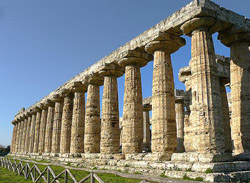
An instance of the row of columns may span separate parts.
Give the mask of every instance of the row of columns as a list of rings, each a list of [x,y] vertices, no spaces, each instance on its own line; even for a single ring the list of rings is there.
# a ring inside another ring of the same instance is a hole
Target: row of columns
[[[62,96],[55,96],[51,101],[47,101],[22,118],[13,131],[13,152],[26,152],[79,153],[83,152],[90,153],[119,153],[119,120],[117,78],[121,76],[125,69],[125,79],[123,121],[122,152],[126,154],[142,152],[143,142],[143,113],[141,79],[140,68],[144,66],[152,59],[150,55],[154,55],[152,104],[152,136],[151,145],[152,152],[167,153],[171,154],[177,150],[177,135],[173,72],[171,54],[177,51],[180,47],[185,45],[185,39],[165,32],[158,41],[152,41],[144,47],[146,51],[138,49],[121,54],[122,59],[118,60],[116,64],[108,64],[98,73],[93,74],[85,78],[84,85],[76,83],[68,89],[62,92]],[[217,74],[214,48],[212,38],[214,27],[218,27],[216,20],[210,17],[198,17],[190,20],[181,26],[182,31],[192,39],[191,60],[190,64],[191,68],[192,105],[190,107],[190,116],[193,133],[192,147],[188,150],[204,153],[222,154],[226,152],[229,137],[226,135],[230,129],[228,127],[228,119],[223,115],[222,110],[224,104],[225,91],[220,82]],[[231,78],[232,100],[232,131],[235,148],[237,153],[250,152],[250,134],[246,129],[250,128],[249,77],[249,34],[243,34],[232,36],[224,33],[221,39],[224,44],[231,46]],[[104,85],[102,115],[102,123],[100,119],[100,107],[99,88],[103,83],[104,79]],[[87,89],[87,101],[85,109],[84,94]],[[183,142],[183,131],[177,134]],[[182,124],[177,128],[182,128]]]

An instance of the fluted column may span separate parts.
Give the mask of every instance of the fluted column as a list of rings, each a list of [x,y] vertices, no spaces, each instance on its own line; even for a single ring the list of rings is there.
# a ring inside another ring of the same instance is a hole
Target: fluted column
[[[75,82],[71,87],[72,92],[74,92],[73,107],[72,127],[71,130],[71,140],[70,153],[83,153],[84,151],[84,137],[85,117],[85,98],[86,86],[79,82]]]
[[[29,147],[30,139],[30,135],[31,121],[31,114],[30,113],[26,115],[28,116],[27,123],[26,132],[25,137],[25,141],[24,152],[27,153],[29,152]]]
[[[186,149],[186,151],[193,151],[201,153],[210,153],[217,154],[225,152],[224,129],[222,128],[223,124],[221,110],[221,106],[220,87],[215,58],[215,54],[213,42],[211,33],[209,31],[212,25],[215,25],[216,20],[210,17],[203,17],[199,18],[194,18],[190,20],[183,24],[181,28],[185,34],[190,35],[192,39],[191,46],[192,46],[191,53],[192,58],[191,59],[190,64],[192,76],[191,75],[192,95],[192,101],[190,117],[190,125],[193,131],[200,132],[198,133],[193,133],[193,144],[192,149]]]
[[[100,152],[106,154],[119,153],[120,145],[119,121],[119,115],[118,94],[117,77],[119,77],[123,75],[123,73],[122,69],[118,65],[112,64],[106,64],[104,68],[102,69],[100,73],[104,78],[103,98],[102,101],[102,111],[101,132],[101,145]]]
[[[99,153],[100,151],[100,129],[101,131],[100,124],[100,99],[99,86],[103,84],[103,81],[101,77],[97,75],[92,75],[88,80],[87,98],[85,116],[85,126],[84,147],[84,152],[87,153]]]
[[[176,120],[175,122],[175,107],[174,84],[173,71],[171,59],[171,53],[177,51],[180,47],[185,45],[185,40],[177,36],[167,34],[163,36],[162,41],[154,41],[150,43],[146,46],[146,51],[153,54],[154,56],[153,81],[152,98],[152,152],[164,153],[168,153],[170,154],[176,151],[177,147]]]
[[[176,99],[175,102],[176,119],[177,131],[177,152],[182,153],[180,152],[184,152],[184,99],[182,98],[178,99]]]
[[[30,128],[29,143],[29,153],[33,153],[34,148],[34,144],[35,140],[34,141],[35,137],[35,133],[36,121],[36,112],[35,114],[34,110],[32,110],[31,126]]]
[[[62,118],[61,134],[60,141],[60,153],[70,153],[70,148],[71,132],[72,122],[73,104],[73,94],[68,91],[65,91],[64,96],[64,100]]]
[[[21,124],[19,120],[17,120],[17,131],[16,144],[16,148],[15,146],[16,150],[17,154],[19,152],[19,148],[20,134],[21,128]]]
[[[40,125],[39,138],[39,144],[38,151],[39,153],[43,153],[44,152],[45,142],[45,136],[46,130],[47,120],[48,106],[47,106],[43,104],[42,103],[41,110],[42,108],[41,119]]]
[[[14,124],[12,136],[11,150],[10,152],[13,153],[15,152],[15,141],[16,137],[17,125],[16,124],[12,122],[13,126]]]
[[[58,95],[55,95],[52,100],[52,102],[55,102],[54,120],[53,124],[52,137],[52,150],[51,148],[52,153],[59,153],[60,151],[60,146],[61,128],[62,120],[63,102],[63,98]]]
[[[44,152],[46,153],[50,153],[52,149],[52,135],[53,129],[54,115],[55,103],[49,100],[48,99],[46,104],[48,107],[47,121],[46,126],[45,139],[45,143]]]
[[[25,144],[26,136],[27,122],[28,120],[26,115],[25,113],[23,124],[22,137],[21,148],[21,152],[24,153]]]
[[[138,153],[142,152],[143,136],[143,120],[142,99],[141,76],[140,68],[146,65],[149,60],[149,57],[147,53],[139,51],[133,51],[126,53],[127,55],[118,61],[119,65],[125,67],[125,81],[124,94],[123,117],[123,124],[122,147],[122,152],[125,154],[129,154]]]
[[[18,152],[21,153],[22,152],[22,148],[23,136],[24,120],[24,119],[22,116],[20,123],[21,123],[20,126],[19,141],[18,148]]]
[[[143,105],[143,146],[146,151],[147,149],[147,151],[151,149],[150,144],[151,146],[151,140],[150,123],[150,117],[149,113],[152,109],[152,106],[150,105]]]
[[[231,96],[232,104],[231,108],[232,110],[231,119],[232,141],[233,139],[234,153],[235,155],[248,154],[248,158],[250,159],[250,130],[249,132],[250,126],[250,55],[249,51],[250,39],[250,32],[246,33],[246,32],[235,31],[231,30],[227,30],[223,33],[220,33],[219,38],[224,45],[230,47],[231,57],[230,67],[231,89]]]
[[[41,112],[42,112],[40,108],[36,108],[36,119],[35,132],[34,132],[35,134],[34,139],[35,137],[34,142],[33,154],[34,153],[38,153],[39,143],[40,128],[41,118]]]
[[[231,129],[230,124],[229,107],[228,102],[226,89],[225,86],[225,82],[222,81],[224,80],[220,80],[220,91],[222,106],[222,117],[224,129],[225,145],[225,152],[230,153],[232,153],[232,146]]]

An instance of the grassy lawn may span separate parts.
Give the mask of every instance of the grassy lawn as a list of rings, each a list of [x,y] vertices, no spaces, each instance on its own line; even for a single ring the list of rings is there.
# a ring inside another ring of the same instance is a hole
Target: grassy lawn
[[[20,183],[24,182],[31,183],[31,179],[30,177],[27,181],[23,176],[17,176],[16,174],[9,170],[4,168],[0,168],[0,183]],[[137,183],[141,181],[141,180],[136,179],[132,179],[124,178],[113,174],[109,174],[99,173],[97,175],[106,183],[118,183],[116,182],[123,183]],[[71,170],[69,171],[73,174],[77,181],[79,181],[85,177],[90,174],[89,172],[80,170]],[[56,175],[57,175],[63,171],[64,169],[64,167],[58,166],[49,166],[52,168]],[[47,167],[46,165],[42,165],[37,163],[37,165],[41,172]],[[64,173],[59,179],[60,182],[64,182]],[[71,182],[73,183],[74,182],[68,175],[69,180],[68,181],[69,183]],[[30,162],[29,163],[30,167],[31,167],[35,164]],[[44,175],[47,179],[47,173],[46,173]],[[88,183],[91,181],[89,180],[85,182]],[[42,180],[38,181],[41,182],[45,182]],[[18,163],[19,163],[18,159],[17,162]],[[51,179],[52,181],[52,177],[51,175]],[[23,164],[24,166],[24,161]]]

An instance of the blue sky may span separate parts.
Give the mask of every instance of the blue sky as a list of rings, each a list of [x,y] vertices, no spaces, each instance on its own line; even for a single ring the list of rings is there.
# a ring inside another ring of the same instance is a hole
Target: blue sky
[[[173,13],[191,1],[189,0],[158,0],[154,1],[150,0],[128,0],[124,1],[112,0],[32,0],[0,0],[0,114],[0,144],[5,145],[9,145],[11,141],[12,127],[11,122],[18,110],[22,107],[28,108],[28,107],[47,95],[68,80],[111,52]],[[178,69],[189,64],[190,56],[190,38],[185,37],[187,41],[187,45],[172,55],[176,88],[184,89],[184,85],[178,81]],[[250,14],[249,8],[250,4],[250,0],[215,0],[215,2],[228,9],[232,10],[249,18]],[[152,90],[152,61],[147,66],[141,69],[142,75],[143,97],[151,96]],[[119,86],[120,115],[122,115],[123,92],[124,86],[124,77],[118,78]],[[215,40],[215,48],[217,53],[229,56],[229,49],[225,47]]]

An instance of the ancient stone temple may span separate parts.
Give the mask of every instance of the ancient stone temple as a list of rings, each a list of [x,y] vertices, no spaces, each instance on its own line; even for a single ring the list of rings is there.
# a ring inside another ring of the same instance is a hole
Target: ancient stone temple
[[[250,180],[250,49],[250,20],[238,14],[223,8],[209,0],[194,0],[172,15],[119,48],[67,82],[44,98],[27,109],[21,109],[17,114],[12,122],[14,126],[13,130],[11,150],[10,155],[29,158],[46,159],[61,162],[69,162],[81,166],[124,171],[132,173],[137,172],[156,176],[165,175],[170,177],[181,178],[186,175],[192,178],[202,177],[204,181],[216,182],[245,181]],[[188,65],[179,71],[179,80],[185,84],[186,91],[176,89],[174,83],[172,62],[179,62],[171,59],[171,55],[187,44],[183,36],[187,39],[191,38],[191,59]],[[142,99],[141,68],[147,65],[149,61],[153,61],[153,76],[152,97]],[[222,44],[230,48],[230,58],[216,55],[212,38],[213,33],[218,33],[218,38]],[[123,114],[119,113],[118,89],[117,78],[125,75]],[[102,112],[100,104],[100,88],[103,84]],[[226,87],[231,88],[231,94],[227,93]],[[87,97],[85,104],[85,93]]]

